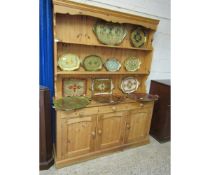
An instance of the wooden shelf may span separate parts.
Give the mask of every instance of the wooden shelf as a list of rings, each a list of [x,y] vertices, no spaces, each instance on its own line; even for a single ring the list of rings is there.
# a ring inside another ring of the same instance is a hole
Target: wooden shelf
[[[113,48],[115,49],[115,48],[119,49],[123,49],[136,50],[147,51],[151,51],[154,49],[150,48],[140,48],[130,47],[116,46],[105,45],[99,44],[95,44],[83,43],[71,42],[63,41],[56,39],[55,38],[55,42],[59,43],[68,44],[83,45],[97,47]]]
[[[149,73],[147,72],[110,72],[100,71],[96,72],[84,71],[60,71],[56,72],[56,75],[149,75]]]

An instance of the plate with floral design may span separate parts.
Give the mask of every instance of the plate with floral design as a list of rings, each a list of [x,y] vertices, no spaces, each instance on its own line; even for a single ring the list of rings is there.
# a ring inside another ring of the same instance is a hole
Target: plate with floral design
[[[119,45],[124,39],[127,34],[127,31],[123,24],[110,22],[102,21],[97,21],[93,29],[93,30],[97,37],[100,42],[107,45]]]
[[[138,88],[140,84],[140,83],[136,78],[132,77],[129,77],[122,79],[121,86],[121,90],[125,93],[130,93],[135,92]]]
[[[82,96],[86,94],[86,92],[87,80],[85,79],[78,79],[66,78],[64,79],[63,80],[63,95],[64,97],[69,96]]]
[[[58,63],[58,64],[61,69],[61,70],[68,71],[72,71],[78,69],[80,66],[80,60],[78,56],[73,54],[67,54],[63,55],[59,58]]]
[[[144,31],[139,27],[138,28],[132,31],[131,34],[131,41],[133,46],[139,48],[137,47],[142,47],[146,42],[146,35]]]
[[[112,94],[112,89],[113,91],[114,86],[111,79],[107,78],[102,78],[98,79],[93,79],[92,82],[92,93],[93,95],[104,94]]]
[[[140,68],[141,62],[139,58],[135,57],[130,57],[128,58],[124,61],[124,65],[127,71],[132,71],[130,72],[136,71]]]
[[[90,55],[86,57],[85,57],[83,61],[83,65],[86,71],[96,71],[101,70],[103,65],[102,61],[100,57],[96,55]]]
[[[120,62],[116,59],[114,58],[109,58],[111,59],[107,59],[106,63],[105,61],[105,66],[107,70],[111,72],[115,72],[119,70],[121,66]]]

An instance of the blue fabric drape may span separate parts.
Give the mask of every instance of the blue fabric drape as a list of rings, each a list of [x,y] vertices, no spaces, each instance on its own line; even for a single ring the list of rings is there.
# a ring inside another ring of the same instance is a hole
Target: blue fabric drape
[[[54,95],[54,80],[53,75],[54,77],[53,68],[53,34],[52,5],[52,1],[50,0],[40,0],[40,22],[40,39],[40,65],[40,85],[47,86],[50,90],[51,100],[52,102],[52,98]]]
[[[52,103],[52,98],[54,95],[54,83],[53,54],[53,18],[52,20],[53,15],[53,11],[52,0],[39,0],[39,51],[39,70],[39,81],[40,85],[48,87],[50,91],[51,101],[51,105]],[[55,142],[55,112],[53,108],[51,108],[51,114],[52,142]]]

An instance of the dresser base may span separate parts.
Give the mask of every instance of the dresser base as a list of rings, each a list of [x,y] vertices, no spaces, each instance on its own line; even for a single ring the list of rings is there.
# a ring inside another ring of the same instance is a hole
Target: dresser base
[[[148,136],[146,139],[142,140],[139,142],[130,144],[126,144],[122,146],[122,145],[120,146],[107,149],[96,151],[88,154],[82,155],[75,157],[65,159],[61,160],[57,160],[56,155],[56,153],[55,156],[55,167],[58,168],[62,168],[69,165],[85,161],[97,158],[98,157],[104,156],[111,153],[118,151],[122,151],[126,149],[136,147],[150,143],[149,138]],[[55,149],[54,148],[54,153],[55,153]]]

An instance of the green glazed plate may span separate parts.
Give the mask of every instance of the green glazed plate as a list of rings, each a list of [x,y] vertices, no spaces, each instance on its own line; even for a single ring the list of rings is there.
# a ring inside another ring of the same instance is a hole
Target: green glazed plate
[[[58,63],[58,64],[61,69],[62,70],[66,71],[70,71],[78,69],[80,65],[80,60],[78,56],[73,54],[67,54],[63,55],[59,58]]]
[[[146,37],[145,32],[140,28],[139,28],[135,29],[135,30],[131,32],[131,41],[134,47],[138,47],[136,48],[143,46],[146,41]]]
[[[83,108],[87,106],[90,102],[90,98],[84,96],[78,97],[80,96],[74,96],[70,97],[64,97],[60,99],[56,100],[53,100],[54,106],[55,109],[58,110],[62,110],[67,111],[77,109]]]
[[[101,69],[102,69],[102,65],[103,65],[102,61],[100,57],[96,55],[90,55],[86,57],[85,57],[83,61],[83,65],[85,69],[85,70],[90,71],[97,71]]]
[[[109,22],[103,21],[97,21],[93,29],[93,30],[97,37],[100,42],[107,45],[119,45],[124,39],[127,34],[127,30],[126,29],[122,24]]]
[[[138,70],[140,67],[141,62],[140,61],[138,58],[134,57],[130,57],[126,59],[124,63],[124,65],[127,71],[132,71],[130,72]]]

